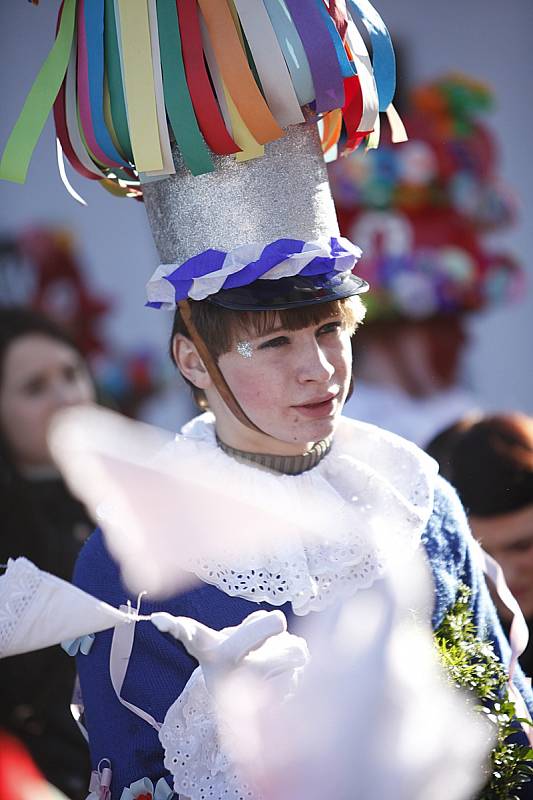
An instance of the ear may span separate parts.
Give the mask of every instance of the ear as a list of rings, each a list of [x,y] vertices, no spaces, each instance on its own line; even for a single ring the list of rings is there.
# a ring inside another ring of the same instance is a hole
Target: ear
[[[173,337],[172,348],[172,353],[176,365],[184,377],[190,381],[197,388],[205,390],[211,386],[211,379],[197,350],[193,342],[182,334],[178,333]]]

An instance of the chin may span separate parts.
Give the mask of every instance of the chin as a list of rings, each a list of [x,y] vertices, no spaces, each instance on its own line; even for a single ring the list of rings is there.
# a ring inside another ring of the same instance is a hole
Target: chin
[[[292,430],[292,436],[289,434],[287,441],[296,442],[304,446],[312,442],[316,442],[331,437],[334,433],[337,427],[340,415],[302,422],[298,427],[296,431]],[[295,431],[297,434],[297,440],[294,436]]]

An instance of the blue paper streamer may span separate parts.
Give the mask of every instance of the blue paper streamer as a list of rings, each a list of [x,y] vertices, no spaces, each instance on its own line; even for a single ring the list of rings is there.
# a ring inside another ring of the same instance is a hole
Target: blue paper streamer
[[[349,59],[334,21],[328,12],[324,4],[323,0],[314,0],[319,10],[333,42],[341,70],[344,79],[353,77],[357,74],[355,68]]]
[[[299,103],[303,106],[312,102],[316,97],[308,60],[300,38],[287,8],[283,0],[264,0],[264,4],[277,38],[288,68]]]
[[[105,154],[113,161],[117,162],[126,168],[131,167],[117,151],[106,126],[103,112],[104,102],[103,96],[104,82],[104,0],[87,0],[84,4],[84,11],[87,42],[88,76],[92,123],[96,141]]]
[[[378,96],[380,112],[385,111],[392,101],[394,97],[396,86],[396,59],[390,35],[381,17],[368,0],[347,0],[349,10],[352,16],[361,20],[370,36],[372,48],[372,61]]]

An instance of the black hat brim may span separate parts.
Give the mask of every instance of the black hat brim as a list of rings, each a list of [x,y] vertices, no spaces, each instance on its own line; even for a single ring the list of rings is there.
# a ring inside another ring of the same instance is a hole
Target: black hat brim
[[[321,276],[293,276],[271,280],[259,279],[245,286],[222,290],[206,298],[211,303],[227,309],[241,311],[266,311],[296,308],[329,302],[364,293],[370,288],[366,281],[350,272],[327,277]]]

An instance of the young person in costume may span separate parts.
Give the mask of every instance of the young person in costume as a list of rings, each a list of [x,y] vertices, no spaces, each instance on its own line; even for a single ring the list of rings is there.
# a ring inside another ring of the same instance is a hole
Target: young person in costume
[[[424,548],[435,583],[434,626],[454,604],[461,582],[468,584],[478,635],[490,637],[502,662],[509,656],[460,504],[450,487],[437,476],[435,463],[410,443],[371,426],[341,418],[351,379],[351,335],[364,315],[358,297],[368,285],[352,272],[361,250],[339,235],[316,126],[305,122],[301,107],[321,117],[326,150],[337,145],[343,124],[348,150],[378,129],[378,109],[386,110],[393,122],[390,42],[380,18],[366,2],[342,4],[256,2],[253,14],[248,3],[201,0],[195,3],[157,3],[157,17],[140,18],[139,7],[126,2],[105,5],[108,82],[113,123],[107,140],[94,122],[100,106],[88,109],[84,72],[94,30],[93,3],[78,6],[78,71],[74,46],[55,110],[59,139],[71,163],[104,178],[128,194],[133,160],[140,175],[144,200],[162,263],[148,284],[149,305],[176,310],[171,350],[180,372],[206,399],[211,411],[188,424],[168,451],[177,472],[203,465],[218,476],[218,486],[235,486],[251,506],[283,496],[288,508],[305,511],[312,498],[322,496],[329,522],[309,540],[290,528],[283,549],[265,544],[254,553],[247,548],[182,565],[201,581],[197,587],[159,602],[142,602],[143,615],[166,611],[155,626],[139,623],[133,642],[109,631],[97,634],[90,652],[77,659],[93,766],[112,769],[111,796],[125,800],[145,795],[166,798],[174,791],[188,798],[253,797],[253,790],[243,784],[220,743],[212,689],[251,650],[266,648],[257,668],[266,681],[280,676],[289,687],[307,659],[305,644],[289,633],[280,654],[273,641],[285,633],[280,608],[290,618],[321,610],[343,598],[384,585],[391,563]],[[75,573],[76,586],[115,607],[136,599],[129,594],[100,529],[83,549]],[[162,58],[150,75],[152,86],[162,91],[175,142],[170,141],[159,91],[138,105],[130,59],[149,65],[157,43]],[[84,141],[69,126],[69,100],[77,79]],[[374,71],[352,17],[362,17],[375,46]],[[59,34],[73,35],[74,3],[64,3]],[[115,88],[112,63],[124,71],[124,91]],[[139,115],[153,127],[154,138],[140,136]],[[533,700],[518,671],[515,681],[530,707]],[[186,98],[169,63],[187,79]],[[255,520],[231,518],[231,506],[225,511],[234,525],[247,526]],[[208,491],[200,500],[205,507],[214,503]],[[214,643],[228,645],[213,659]],[[189,537],[200,536],[191,517]],[[176,527],[180,524],[179,496],[175,506]],[[2,166],[11,163],[9,142]],[[168,560],[181,558],[171,547]]]
[[[485,584],[477,552],[456,494],[436,473],[436,465],[412,444],[372,426],[341,418],[342,408],[350,387],[351,334],[363,315],[359,295],[368,286],[351,272],[360,252],[338,235],[315,129],[302,126],[290,130],[283,143],[270,145],[261,162],[253,162],[239,172],[239,165],[221,160],[215,175],[191,179],[176,160],[177,178],[144,186],[145,201],[163,264],[147,286],[151,304],[176,306],[171,348],[174,360],[195,391],[203,393],[211,410],[186,426],[171,452],[178,471],[202,459],[220,474],[220,481],[238,487],[245,497],[276,497],[276,491],[287,491],[297,507],[313,490],[324,489],[331,512],[331,526],[347,533],[341,544],[324,530],[321,541],[307,544],[295,537],[280,555],[278,545],[260,557],[228,556],[226,560],[206,558],[190,568],[204,582],[197,588],[159,603],[143,602],[143,615],[159,611],[190,617],[216,630],[238,625],[255,609],[281,608],[289,618],[322,609],[337,599],[374,585],[386,573],[388,560],[423,546],[431,566],[435,588],[433,623],[437,627],[455,602],[460,583],[468,584],[479,635],[491,638],[501,659],[508,659],[508,649]],[[119,700],[108,675],[113,634],[99,634],[89,655],[78,658],[93,764],[108,757],[113,767],[113,791],[148,777],[154,785],[170,769],[176,790],[188,797],[222,796],[227,789],[245,796],[219,746],[208,694],[186,649],[153,629],[139,626]],[[131,598],[99,531],[82,551],[74,578],[78,587],[116,606]],[[161,732],[120,704],[126,700],[158,722],[169,715]],[[241,244],[242,207],[252,211],[246,219],[250,241],[271,241],[267,247]],[[260,214],[264,193],[271,187],[274,197],[267,213]],[[204,200],[216,191],[216,212]],[[529,703],[531,696],[520,678],[516,678]],[[230,202],[237,193],[243,206]],[[162,763],[161,740],[167,752]],[[216,247],[205,249],[215,236]],[[282,238],[288,229],[295,238]]]

